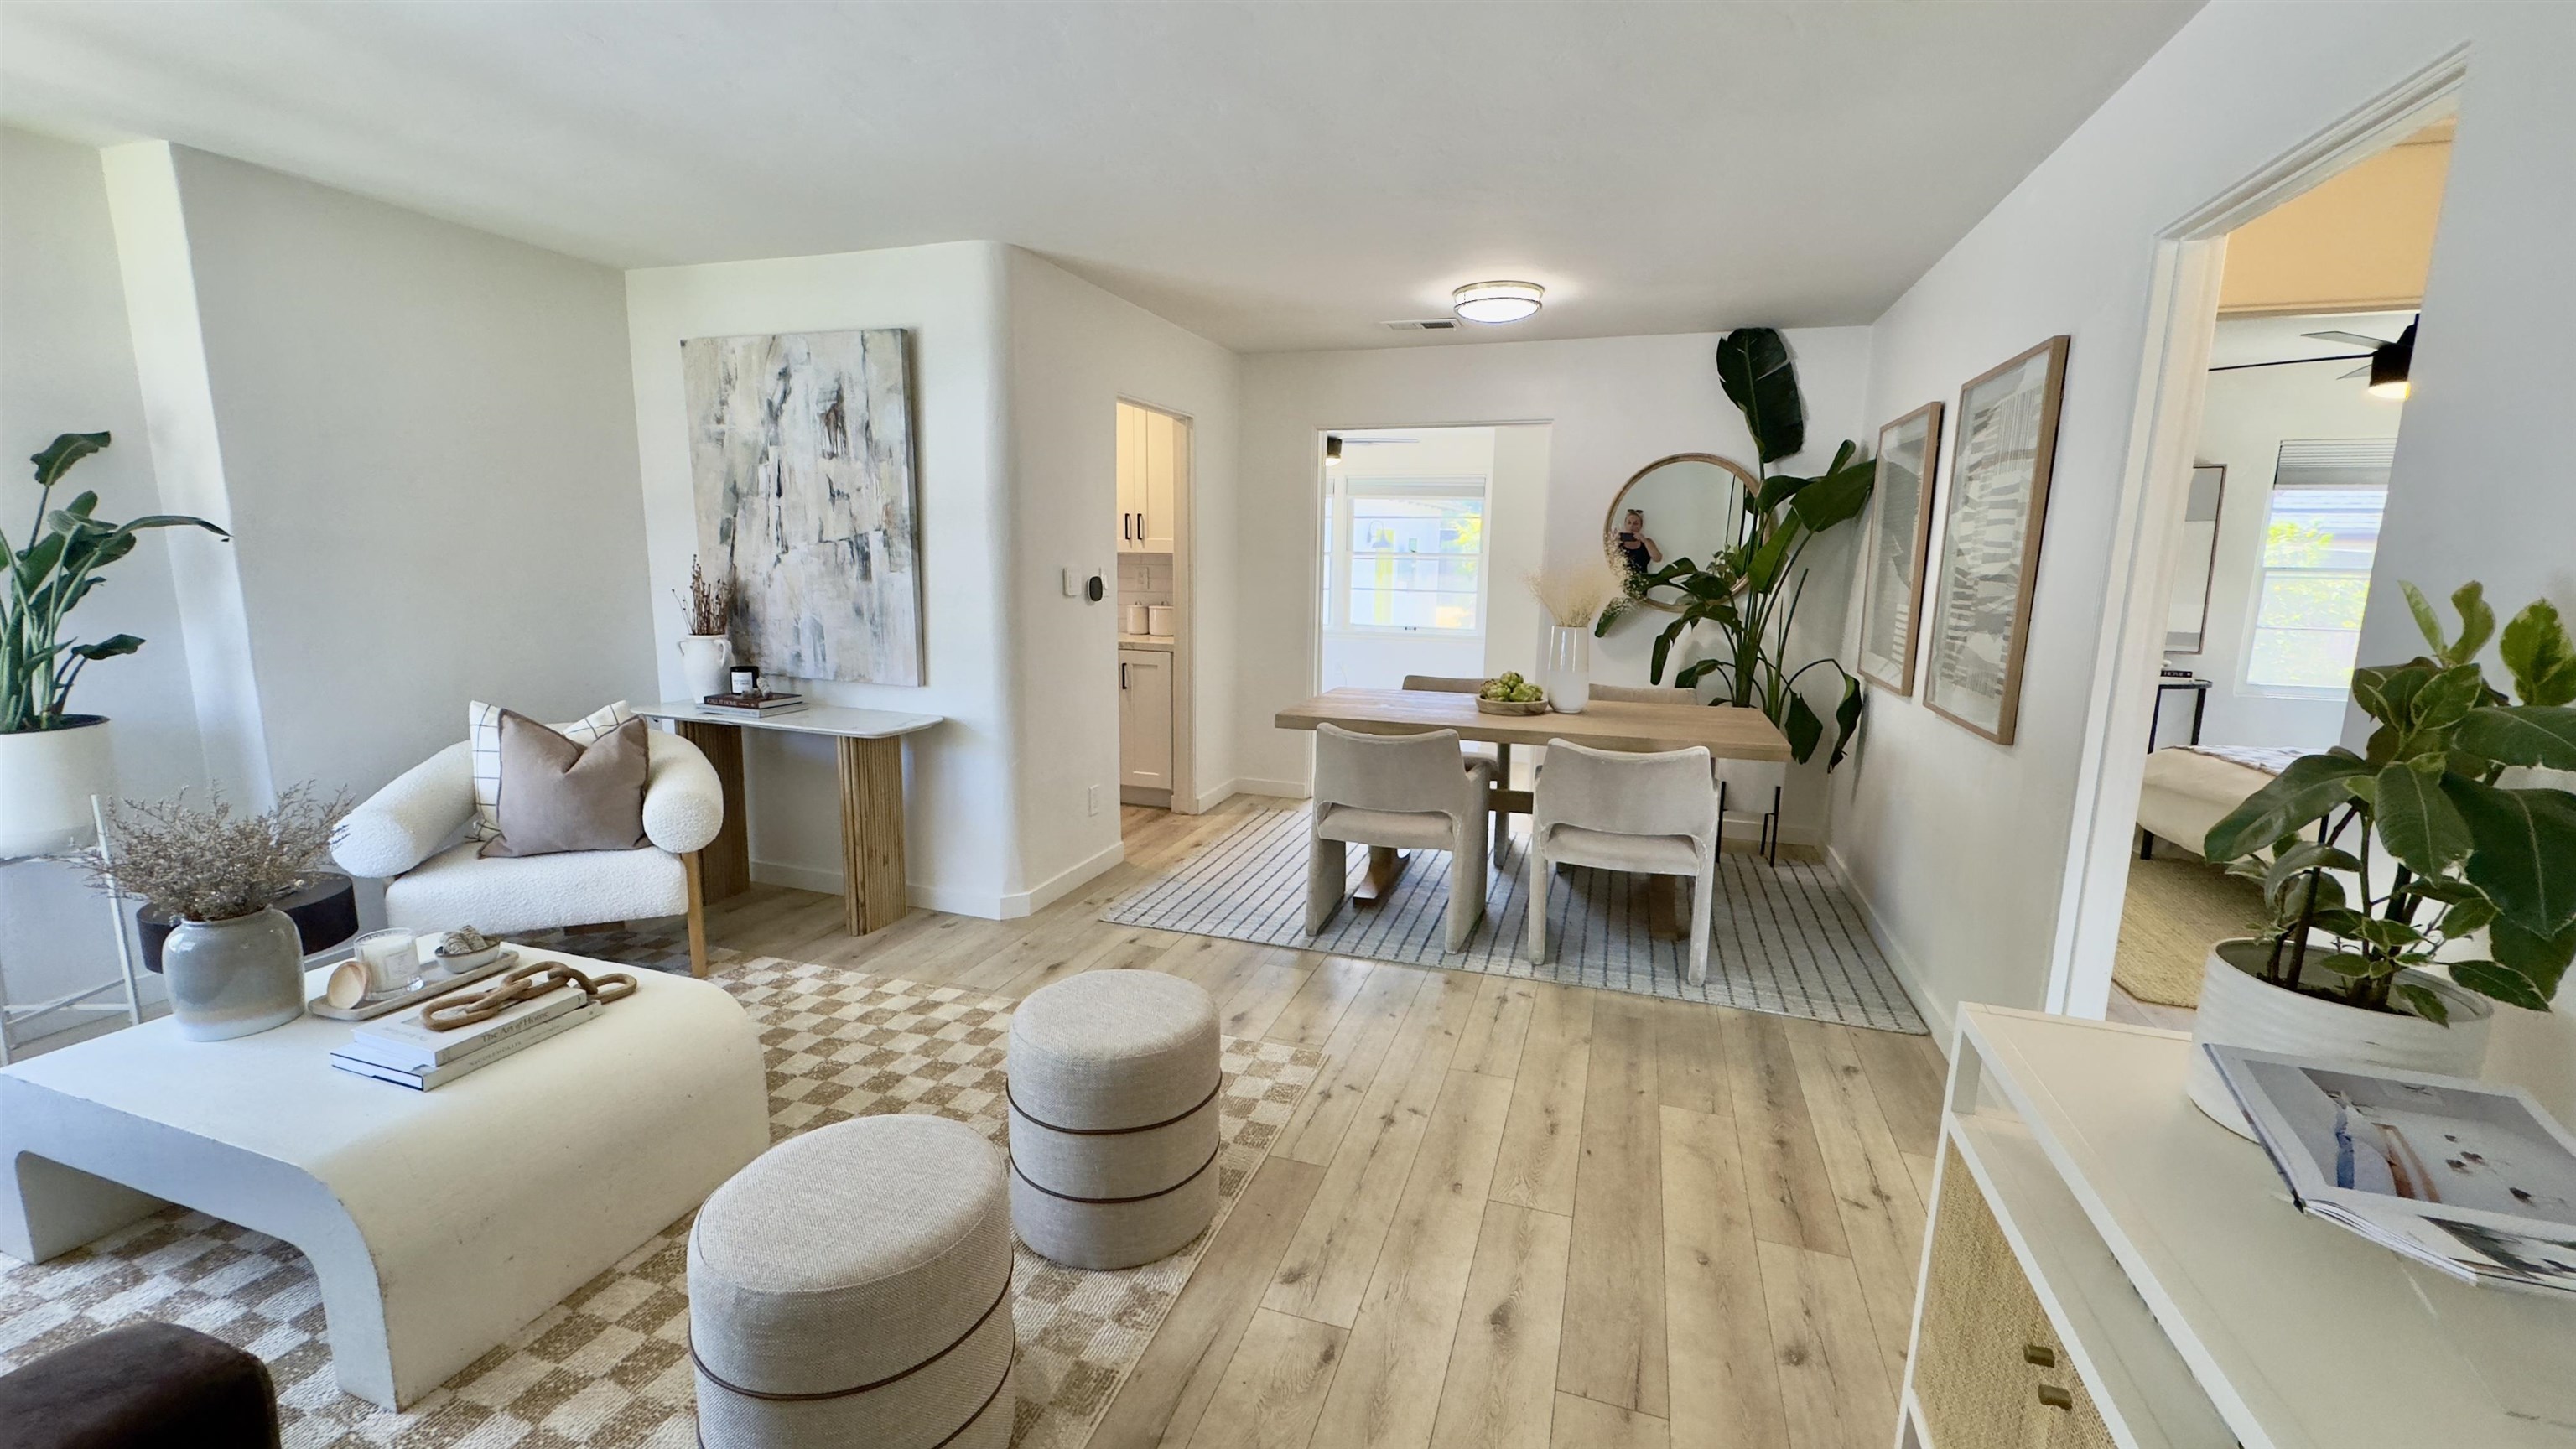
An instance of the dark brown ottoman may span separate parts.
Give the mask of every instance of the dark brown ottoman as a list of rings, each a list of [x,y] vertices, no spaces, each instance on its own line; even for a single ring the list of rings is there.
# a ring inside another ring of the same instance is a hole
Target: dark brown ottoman
[[[260,1359],[206,1334],[173,1324],[149,1322],[115,1328],[46,1355],[0,1378],[0,1439],[11,1449],[278,1449],[281,1435],[272,1380]]]

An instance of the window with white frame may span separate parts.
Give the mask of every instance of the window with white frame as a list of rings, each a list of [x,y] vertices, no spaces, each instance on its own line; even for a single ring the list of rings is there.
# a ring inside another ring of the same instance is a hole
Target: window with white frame
[[[1334,476],[1328,492],[1325,526],[1325,621],[1328,629],[1453,634],[1481,633],[1484,607],[1487,481],[1480,477],[1449,478]]]
[[[2281,446],[2269,502],[2245,674],[2246,684],[2263,689],[2341,691],[2349,688],[2387,493],[2394,438],[2286,440]]]

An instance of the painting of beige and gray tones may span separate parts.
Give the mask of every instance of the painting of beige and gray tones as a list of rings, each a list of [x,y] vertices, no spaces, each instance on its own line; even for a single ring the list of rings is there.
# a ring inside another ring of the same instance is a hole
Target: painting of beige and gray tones
[[[693,480],[698,555],[710,574],[730,573],[736,602],[732,633],[736,660],[758,664],[766,679],[832,680],[918,686],[923,676],[920,578],[907,333],[899,328],[689,339],[681,343]]]

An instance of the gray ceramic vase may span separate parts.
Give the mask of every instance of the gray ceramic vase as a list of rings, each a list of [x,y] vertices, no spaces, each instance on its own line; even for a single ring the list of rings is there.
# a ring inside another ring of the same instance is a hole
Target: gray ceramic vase
[[[172,932],[162,950],[163,968],[174,1016],[184,1037],[195,1040],[224,1040],[258,1033],[291,1022],[304,1014],[304,980],[298,933],[290,917],[273,908],[234,918],[212,922],[182,921]]]

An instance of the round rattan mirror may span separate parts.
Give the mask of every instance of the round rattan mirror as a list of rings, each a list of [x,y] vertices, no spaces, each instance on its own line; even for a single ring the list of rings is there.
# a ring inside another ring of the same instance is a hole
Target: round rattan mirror
[[[1603,545],[1608,561],[1623,580],[1648,575],[1675,559],[1688,558],[1704,565],[1714,552],[1733,545],[1739,537],[1745,496],[1760,485],[1756,476],[1732,460],[1705,453],[1684,453],[1657,459],[1634,474],[1616,495],[1605,518]],[[1653,608],[1678,611],[1673,604],[1651,597],[1640,600]]]

